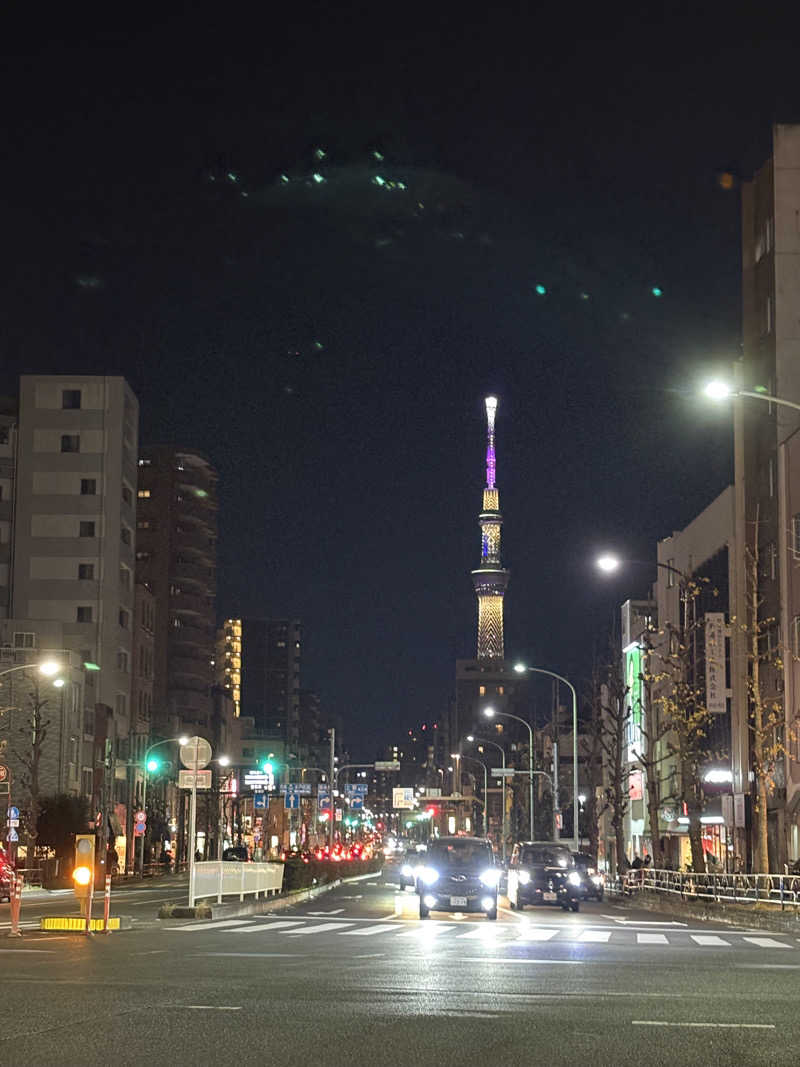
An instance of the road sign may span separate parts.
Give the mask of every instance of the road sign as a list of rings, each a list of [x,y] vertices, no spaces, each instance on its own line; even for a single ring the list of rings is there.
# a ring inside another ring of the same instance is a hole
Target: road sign
[[[396,809],[412,810],[414,806],[414,791],[413,787],[400,787],[392,789],[393,802],[392,806]]]
[[[491,775],[494,777],[512,777],[515,772],[513,768],[504,768],[491,768]]]
[[[146,822],[146,813],[140,810],[135,813],[134,818],[135,823],[142,823]]]
[[[350,806],[351,810],[356,810],[363,809],[364,805],[363,797],[359,796],[353,796],[350,802]]]
[[[400,771],[400,762],[391,760],[389,761],[376,761],[373,768],[377,771]]]
[[[272,788],[274,783],[274,775],[260,771],[247,771],[244,776],[244,785],[249,788],[254,789],[268,790]]]
[[[280,786],[280,791],[283,793],[290,791],[300,795],[311,795],[312,791],[312,787],[311,783],[288,783]]]
[[[291,791],[286,791],[284,798],[285,809],[290,810],[298,809],[300,805],[300,795]]]
[[[9,842],[16,842],[19,840],[17,830],[12,828],[8,831],[7,840]]]
[[[7,766],[0,764],[0,782],[5,782],[8,778],[9,774]]]
[[[195,785],[196,778],[196,789],[209,789],[211,786],[211,770],[180,770],[178,785],[180,789],[192,789]]]
[[[210,743],[204,738],[196,736],[189,739],[188,744],[180,746],[180,759],[184,766],[191,770],[198,770],[206,767],[212,758],[212,749]]]
[[[266,793],[260,792],[253,794],[253,803],[255,808],[265,808],[268,806],[266,797],[267,797]]]
[[[10,819],[19,819],[19,809],[15,806],[9,806],[7,810],[7,817]]]
[[[12,827],[18,827],[19,825],[19,819],[8,819],[7,822],[7,826]]]
[[[365,796],[368,792],[368,784],[348,784],[345,787],[345,793],[349,796]]]
[[[146,823],[141,821],[136,821],[134,824],[134,837],[139,837],[144,836],[146,829]]]

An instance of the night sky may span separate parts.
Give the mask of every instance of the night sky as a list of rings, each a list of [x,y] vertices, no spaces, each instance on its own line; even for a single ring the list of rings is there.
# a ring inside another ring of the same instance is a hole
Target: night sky
[[[476,605],[468,571],[478,563],[486,393],[499,396],[497,447],[506,564],[512,571],[506,602],[506,654],[582,678],[588,671],[593,643],[626,595],[643,595],[652,576],[641,570],[603,585],[590,566],[599,547],[654,559],[656,540],[683,526],[732,479],[730,417],[693,396],[698,383],[739,354],[739,183],[768,155],[771,122],[800,120],[796,43],[784,29],[726,18],[605,9],[594,24],[570,8],[561,20],[524,5],[449,8],[306,4],[258,23],[243,6],[189,7],[180,15],[124,14],[114,26],[71,7],[61,22],[24,14],[4,29],[3,283],[0,391],[13,395],[18,373],[83,372],[125,374],[140,398],[142,440],[179,443],[208,453],[221,475],[219,614],[301,616],[306,630],[302,680],[343,718],[353,752],[362,755],[445,711],[457,659],[474,655]]]

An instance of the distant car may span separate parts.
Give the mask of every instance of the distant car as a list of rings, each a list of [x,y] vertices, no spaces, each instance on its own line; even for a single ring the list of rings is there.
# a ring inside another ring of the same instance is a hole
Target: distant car
[[[595,899],[600,903],[604,897],[604,876],[597,868],[594,860],[591,855],[580,852],[572,852],[573,859],[576,869],[581,873],[583,881],[583,899]]]
[[[571,852],[567,847],[556,842],[519,842],[513,849],[508,872],[508,900],[511,908],[522,910],[526,905],[549,904],[560,906],[564,910],[579,911],[584,889],[582,876],[574,865]]]
[[[223,850],[223,861],[234,862],[249,862],[249,854],[246,846],[233,846]]]
[[[501,871],[495,864],[491,843],[487,839],[468,837],[442,837],[431,842],[423,863],[416,871],[416,883],[419,896],[419,914],[421,919],[427,919],[431,911],[462,912],[481,912],[490,920],[497,920],[498,885]]]

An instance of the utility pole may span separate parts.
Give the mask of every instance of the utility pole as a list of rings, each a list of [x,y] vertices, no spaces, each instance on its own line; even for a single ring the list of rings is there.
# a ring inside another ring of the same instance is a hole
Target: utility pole
[[[330,813],[328,829],[328,839],[329,849],[332,854],[335,842],[335,802],[334,793],[335,771],[335,728],[331,727],[329,731],[330,743],[329,772],[329,793]]]

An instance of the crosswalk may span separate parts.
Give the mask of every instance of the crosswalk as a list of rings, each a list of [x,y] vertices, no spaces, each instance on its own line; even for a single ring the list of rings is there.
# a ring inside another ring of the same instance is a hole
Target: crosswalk
[[[717,949],[748,946],[754,948],[779,950],[800,949],[800,941],[787,935],[763,936],[751,932],[729,931],[712,934],[678,930],[659,932],[630,929],[571,925],[566,927],[546,926],[512,922],[496,923],[452,923],[435,921],[412,923],[394,920],[379,922],[364,920],[323,920],[298,917],[289,919],[247,919],[198,922],[163,928],[169,932],[188,934],[217,931],[225,935],[245,934],[259,938],[271,936],[312,940],[326,935],[390,941],[396,939],[406,942],[457,941],[517,944],[539,943],[614,946],[630,945],[668,948],[684,947]]]

